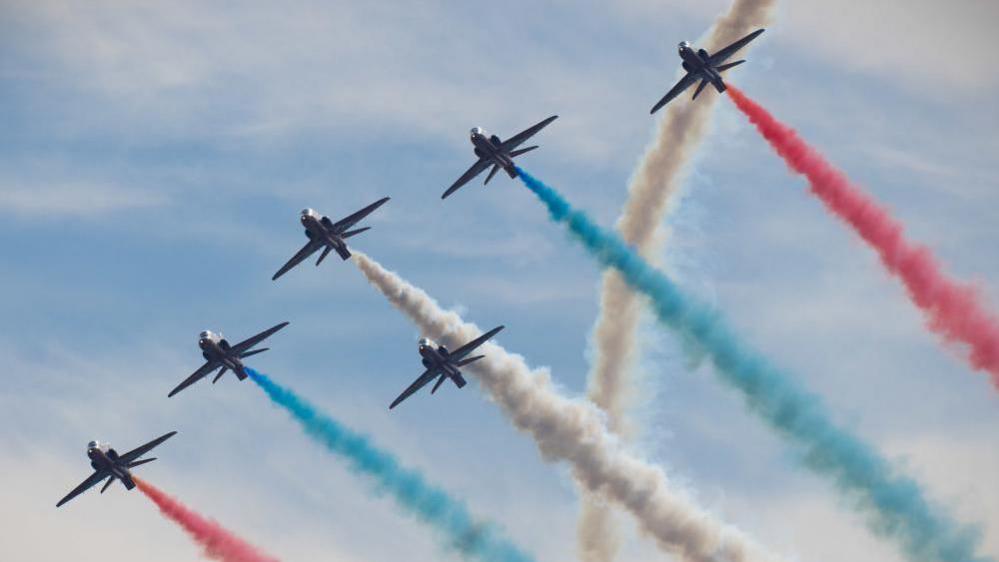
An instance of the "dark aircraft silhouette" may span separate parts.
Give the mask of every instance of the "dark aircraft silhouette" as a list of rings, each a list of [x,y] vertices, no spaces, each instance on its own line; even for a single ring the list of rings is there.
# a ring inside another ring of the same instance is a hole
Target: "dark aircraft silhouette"
[[[428,369],[398,397],[388,408],[392,409],[432,380],[438,378],[431,391],[432,394],[436,392],[446,379],[450,378],[458,388],[464,387],[466,382],[458,368],[486,357],[482,355],[464,358],[471,352],[502,330],[505,326],[499,326],[451,352],[443,346],[435,347],[433,342],[426,338],[420,338],[418,347],[422,363]]]
[[[274,274],[271,280],[275,280],[322,248],[324,249],[316,263],[317,267],[332,250],[336,251],[343,260],[350,258],[351,254],[347,247],[345,240],[355,235],[370,229],[369,227],[347,230],[390,199],[386,197],[334,223],[328,217],[319,215],[315,210],[307,208],[302,211],[300,220],[305,228],[305,235],[310,239],[291,259]]]
[[[103,493],[117,478],[129,491],[135,487],[130,469],[157,459],[153,458],[139,460],[139,458],[174,435],[177,431],[172,431],[129,452],[119,455],[109,444],[92,441],[88,444],[87,455],[91,460],[94,473],[60,500],[56,505],[59,507],[107,478],[106,482],[99,492]]]
[[[495,135],[487,136],[487,132],[478,126],[470,130],[470,140],[474,147],[474,152],[478,159],[457,181],[444,192],[442,199],[447,197],[491,166],[492,168],[483,184],[488,184],[500,168],[504,169],[511,178],[516,178],[517,174],[513,158],[539,147],[534,145],[520,150],[516,148],[533,136],[557,118],[556,114],[504,141]]]
[[[228,341],[220,334],[216,334],[207,330],[200,333],[198,343],[206,363],[171,391],[167,397],[171,397],[187,387],[221,367],[219,372],[212,381],[214,385],[227,370],[232,370],[241,381],[248,377],[241,359],[269,350],[266,348],[251,351],[251,349],[290,323],[283,322],[260,333],[234,345],[230,345]]]
[[[730,63],[722,64],[735,53],[766,30],[760,29],[742,38],[713,54],[709,53],[703,49],[694,50],[691,44],[686,41],[680,43],[678,49],[682,61],[682,66],[687,72],[675,86],[661,99],[653,107],[650,113],[654,113],[667,103],[672,100],[699,80],[700,84],[696,88],[693,99],[697,97],[708,83],[712,84],[719,93],[724,92],[726,88],[720,73],[746,61],[740,60]]]

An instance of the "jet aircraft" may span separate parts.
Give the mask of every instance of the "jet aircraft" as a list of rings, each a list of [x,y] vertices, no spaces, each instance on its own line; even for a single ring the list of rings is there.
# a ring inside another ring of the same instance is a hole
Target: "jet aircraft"
[[[474,152],[478,159],[457,181],[444,192],[442,199],[447,197],[491,166],[492,168],[483,184],[488,184],[500,168],[504,169],[511,178],[517,178],[517,173],[513,158],[539,147],[533,146],[521,149],[516,149],[522,144],[557,118],[556,114],[544,120],[504,141],[495,135],[489,136],[487,132],[479,126],[470,130],[470,140],[474,148]]]
[[[200,333],[198,343],[206,363],[171,391],[167,397],[171,397],[187,387],[221,367],[219,372],[212,381],[214,385],[227,370],[232,370],[241,381],[248,377],[241,359],[269,350],[269,348],[251,349],[290,323],[283,322],[260,333],[234,345],[230,345],[228,341],[221,334],[217,334],[207,330]]]
[[[274,274],[271,280],[275,280],[319,250],[324,249],[316,263],[317,267],[331,251],[336,251],[343,260],[350,258],[351,254],[346,244],[346,239],[370,229],[370,227],[347,230],[390,199],[385,197],[335,223],[328,218],[309,208],[305,209],[301,212],[300,220],[305,229],[305,235],[310,239],[291,259]]]
[[[58,502],[56,508],[61,506],[85,491],[107,478],[106,482],[99,492],[103,493],[117,479],[130,491],[135,485],[130,469],[157,459],[151,458],[139,460],[141,456],[147,453],[174,435],[177,431],[172,431],[129,452],[119,455],[109,444],[91,440],[87,447],[87,455],[95,472]]]
[[[422,337],[417,344],[422,363],[427,370],[397,398],[391,403],[390,410],[434,379],[438,378],[431,391],[432,394],[436,392],[446,379],[450,378],[458,388],[464,387],[466,382],[458,368],[486,357],[481,355],[466,358],[466,356],[503,329],[505,326],[499,326],[486,333],[450,353],[444,346],[437,346],[430,340]]]
[[[745,60],[740,60],[730,63],[722,64],[739,50],[765,31],[764,29],[759,29],[738,40],[713,54],[709,54],[706,50],[702,49],[695,50],[689,41],[682,41],[678,47],[679,55],[682,60],[682,67],[687,72],[673,88],[650,109],[653,114],[699,80],[701,80],[694,93],[693,100],[697,97],[708,83],[712,84],[719,93],[724,92],[726,88],[720,73],[745,62]]]

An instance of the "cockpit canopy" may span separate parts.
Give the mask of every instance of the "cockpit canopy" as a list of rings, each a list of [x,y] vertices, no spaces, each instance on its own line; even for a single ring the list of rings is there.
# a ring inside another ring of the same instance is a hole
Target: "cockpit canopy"
[[[418,346],[420,349],[429,348],[433,347],[433,341],[428,338],[423,337],[425,338],[420,338],[418,342]]]
[[[99,448],[100,444],[97,440],[93,440],[88,443],[87,448],[88,451],[92,450],[97,449]]]
[[[688,41],[681,41],[683,42],[679,43],[678,48],[680,50],[691,49],[692,47],[691,43]]]
[[[305,217],[310,217],[318,219],[320,216],[318,212],[311,208],[306,208],[301,211],[301,216],[304,220]]]
[[[217,334],[209,330],[204,330],[199,335],[199,345],[203,345],[210,341],[220,341],[222,337],[221,333]]]
[[[484,128],[480,127],[475,127],[471,129],[470,134],[472,136],[486,136],[486,132]]]

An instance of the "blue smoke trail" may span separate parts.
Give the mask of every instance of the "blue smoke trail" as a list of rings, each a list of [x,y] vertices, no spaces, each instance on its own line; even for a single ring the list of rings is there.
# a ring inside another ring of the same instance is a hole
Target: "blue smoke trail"
[[[573,208],[557,191],[518,168],[520,180],[546,205],[553,221],[567,224],[572,234],[604,265],[618,270],[630,286],[649,297],[654,311],[660,321],[703,349],[716,367],[714,371],[727,383],[741,391],[749,407],[782,435],[802,447],[802,460],[807,467],[830,479],[853,500],[854,508],[866,515],[868,525],[877,535],[897,539],[908,558],[921,562],[992,562],[992,558],[975,556],[979,535],[976,531],[959,526],[937,507],[930,504],[918,483],[897,471],[867,443],[833,423],[821,399],[804,389],[788,374],[742,343],[729,328],[719,312],[685,295],[661,272],[650,265],[614,233],[601,228],[586,214]]]
[[[378,490],[390,494],[397,503],[422,521],[437,529],[446,539],[449,546],[468,558],[475,558],[488,562],[534,562],[533,558],[513,545],[491,526],[475,520],[463,502],[451,497],[443,490],[427,482],[419,472],[403,467],[395,456],[379,448],[368,438],[351,430],[334,419],[322,413],[292,391],[275,383],[266,375],[247,368],[248,376],[263,389],[274,403],[286,409],[311,438],[323,445],[331,452],[346,459],[352,471],[372,477],[378,485]]]

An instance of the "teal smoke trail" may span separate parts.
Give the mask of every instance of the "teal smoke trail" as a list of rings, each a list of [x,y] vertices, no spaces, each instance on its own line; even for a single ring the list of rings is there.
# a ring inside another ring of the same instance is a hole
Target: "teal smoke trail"
[[[938,507],[931,504],[916,481],[900,473],[870,445],[833,423],[821,399],[802,388],[792,376],[740,341],[728,326],[718,311],[683,294],[663,273],[651,266],[613,232],[600,228],[588,215],[575,209],[555,190],[518,168],[520,180],[546,205],[553,221],[567,224],[572,234],[605,266],[617,269],[632,288],[648,296],[659,320],[704,350],[715,366],[714,370],[725,382],[741,391],[749,407],[782,435],[801,447],[802,461],[812,470],[831,479],[851,500],[856,509],[865,515],[869,526],[876,534],[898,541],[907,557],[917,562],[993,562],[991,558],[975,556],[979,533],[958,525]]]
[[[440,532],[450,546],[467,558],[474,558],[487,562],[534,562],[533,558],[520,550],[500,534],[495,528],[474,519],[463,502],[450,496],[443,490],[431,484],[417,471],[403,467],[394,455],[378,448],[368,437],[357,433],[320,411],[289,389],[278,385],[265,375],[247,368],[248,376],[263,389],[274,403],[285,409],[302,427],[311,438],[324,446],[331,452],[346,459],[352,471],[371,477],[378,485],[378,490],[389,494],[400,506]]]

